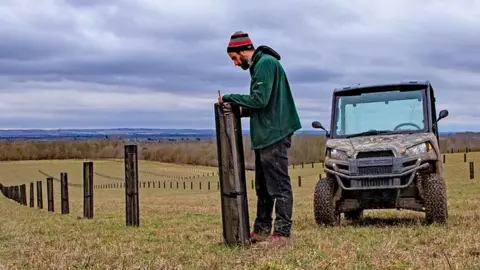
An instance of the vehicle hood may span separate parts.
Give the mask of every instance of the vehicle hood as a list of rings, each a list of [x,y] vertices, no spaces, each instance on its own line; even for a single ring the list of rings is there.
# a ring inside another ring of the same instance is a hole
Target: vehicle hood
[[[418,133],[414,134],[405,134],[383,135],[366,136],[349,138],[335,139],[331,139],[327,141],[326,146],[329,148],[333,148],[345,151],[350,157],[354,156],[359,152],[371,151],[392,150],[396,156],[403,155],[408,148],[424,142],[436,140],[436,136],[431,133]],[[433,144],[435,148],[437,146]]]

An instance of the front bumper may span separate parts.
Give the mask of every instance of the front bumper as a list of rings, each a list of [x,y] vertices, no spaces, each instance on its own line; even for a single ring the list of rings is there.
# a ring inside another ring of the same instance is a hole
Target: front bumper
[[[427,153],[426,154],[414,157],[378,157],[358,159],[350,159],[347,161],[337,161],[329,160],[325,165],[324,171],[329,174],[334,175],[340,187],[345,190],[362,190],[385,189],[399,189],[406,188],[412,184],[416,174],[419,170],[426,169],[430,166],[430,161],[433,161],[437,158]]]

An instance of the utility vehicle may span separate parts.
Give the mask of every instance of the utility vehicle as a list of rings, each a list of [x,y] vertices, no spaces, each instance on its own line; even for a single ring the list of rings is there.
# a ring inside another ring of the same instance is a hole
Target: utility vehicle
[[[409,81],[389,84],[347,87],[334,89],[332,103],[330,130],[325,129],[320,122],[314,121],[311,127],[325,130],[327,138],[325,149],[324,169],[326,176],[317,182],[314,192],[314,217],[317,224],[336,226],[340,224],[340,216],[343,213],[346,220],[357,220],[363,217],[363,211],[367,209],[405,209],[424,212],[427,224],[434,222],[445,223],[448,217],[446,190],[439,146],[438,121],[448,116],[448,110],[441,110],[438,117],[436,113],[434,91],[430,81]]]

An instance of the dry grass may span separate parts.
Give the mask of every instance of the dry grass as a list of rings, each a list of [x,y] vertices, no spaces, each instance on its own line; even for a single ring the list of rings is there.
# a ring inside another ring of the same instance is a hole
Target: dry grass
[[[322,228],[315,225],[312,212],[312,191],[322,166],[291,169],[295,199],[294,212],[293,245],[279,250],[259,250],[251,248],[230,248],[220,245],[222,232],[219,194],[216,187],[207,191],[207,181],[216,182],[216,176],[187,180],[187,190],[180,189],[140,188],[140,228],[127,228],[124,224],[124,189],[110,189],[94,190],[94,220],[82,219],[82,190],[78,188],[69,188],[71,214],[66,216],[60,214],[59,183],[54,181],[55,197],[55,213],[20,205],[0,196],[0,269],[227,269],[476,269],[480,268],[480,211],[478,207],[480,188],[480,176],[473,181],[468,179],[468,163],[463,163],[463,154],[448,154],[446,166],[450,220],[447,226],[423,225],[423,214],[406,211],[367,211],[364,223],[355,225],[342,221],[342,226],[337,228]],[[70,183],[81,183],[82,175],[81,160],[0,162],[0,182],[6,185],[21,184],[46,178],[37,171],[40,169],[56,177],[63,171],[69,172]],[[160,176],[144,173],[139,175],[141,181],[175,180],[174,176],[198,175],[200,171],[215,172],[215,167],[196,167],[140,161],[140,170],[165,175]],[[94,162],[94,172],[123,178],[123,163],[104,160]],[[251,221],[255,213],[255,194],[249,185],[253,172],[248,172],[248,193]],[[189,181],[203,181],[202,190],[190,190]],[[111,179],[95,176],[95,184],[119,182]],[[469,160],[480,160],[480,154],[470,153]],[[302,187],[298,187],[297,175],[303,176]],[[46,188],[44,180],[44,206],[46,209]]]

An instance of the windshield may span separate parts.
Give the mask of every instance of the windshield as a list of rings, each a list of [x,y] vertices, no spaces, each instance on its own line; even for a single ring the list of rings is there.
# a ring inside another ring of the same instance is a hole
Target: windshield
[[[425,129],[424,118],[424,90],[416,90],[414,91],[395,91],[368,93],[362,93],[361,95],[347,96],[341,96],[337,97],[335,112],[335,124],[333,134],[339,136],[345,136],[352,135],[364,132],[379,131],[383,133],[398,133],[406,131],[422,131]]]

